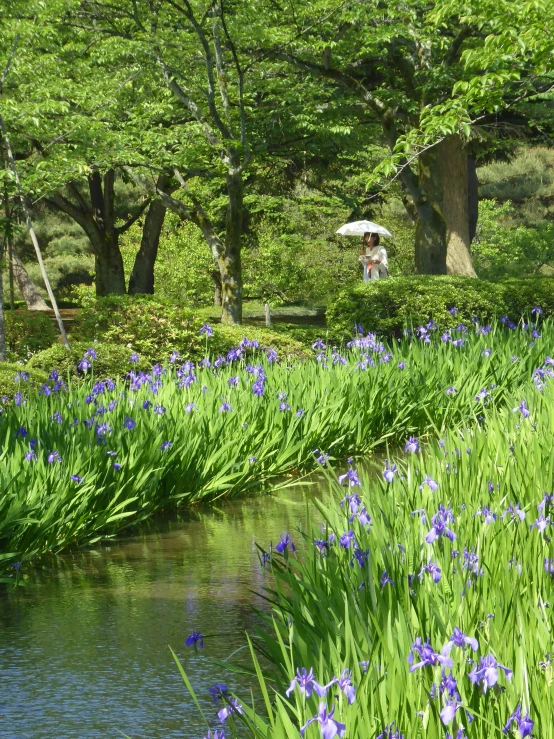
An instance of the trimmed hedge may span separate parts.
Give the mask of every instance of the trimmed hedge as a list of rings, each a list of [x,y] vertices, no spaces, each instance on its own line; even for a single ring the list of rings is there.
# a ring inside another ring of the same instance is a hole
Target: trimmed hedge
[[[466,277],[444,276],[413,276],[360,283],[341,292],[329,306],[327,312],[327,323],[331,330],[345,336],[352,334],[355,324],[361,325],[364,330],[399,337],[407,324],[416,326],[433,320],[443,328],[453,327],[476,316],[483,320],[506,315],[515,322],[537,305],[543,309],[545,315],[554,315],[554,278],[545,277],[514,279],[492,282]],[[453,315],[448,311],[457,307],[458,313]]]
[[[99,342],[81,342],[72,342],[69,352],[63,345],[58,344],[35,354],[30,360],[26,368],[46,372],[56,369],[62,378],[80,379],[91,374],[91,370],[84,372],[77,368],[86,351],[93,348],[98,358],[92,360],[94,377],[98,379],[124,377],[132,369],[136,371],[147,371],[155,361],[162,363],[168,359],[169,353],[163,351],[163,341],[160,351],[152,356],[139,353],[139,361],[133,364],[128,360],[135,349],[119,344]],[[213,357],[226,354],[244,338],[258,341],[261,348],[274,348],[280,360],[304,358],[310,354],[303,345],[288,336],[250,327],[215,325],[213,329],[213,334],[207,341],[196,333],[189,345],[179,345],[171,348],[179,352],[183,359],[191,359],[197,361],[204,357],[207,351]]]
[[[78,369],[78,365],[86,351],[92,348],[98,357],[93,362],[94,377],[99,379],[114,378],[127,375],[131,368],[147,370],[150,364],[143,358],[136,364],[130,364],[129,359],[132,352],[127,347],[115,344],[76,342],[72,342],[69,352],[63,345],[57,344],[43,351],[36,353],[30,360],[25,369],[37,370],[49,373],[53,368],[58,372],[61,378],[65,380],[69,377],[73,379],[82,378],[91,374],[90,370],[85,373]]]
[[[31,369],[14,363],[2,362],[0,365],[0,398],[11,398],[19,391],[26,395],[26,389],[30,386],[39,386],[48,382],[48,378],[47,374],[36,369]],[[17,374],[24,372],[29,376],[27,380],[20,379],[16,380]]]

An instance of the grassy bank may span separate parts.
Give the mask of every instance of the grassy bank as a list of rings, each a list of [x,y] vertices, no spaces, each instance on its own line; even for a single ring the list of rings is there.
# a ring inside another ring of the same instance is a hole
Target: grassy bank
[[[360,739],[528,737],[552,738],[554,702],[552,653],[554,586],[554,495],[554,386],[550,359],[530,382],[505,397],[503,408],[485,407],[483,423],[469,427],[464,423],[430,440],[421,453],[415,440],[408,444],[396,467],[384,469],[382,479],[359,479],[354,469],[329,479],[332,493],[327,504],[318,504],[321,516],[305,533],[289,532],[297,550],[290,543],[263,556],[271,574],[265,595],[274,605],[273,615],[254,641],[273,667],[265,678],[257,672],[266,704],[253,707],[239,698],[242,714],[232,710],[234,698],[226,696],[225,736],[235,736],[234,727],[240,725],[240,735],[266,739],[289,739],[315,718],[301,734],[306,739],[335,736]],[[206,717],[209,727],[224,728],[215,713]]]
[[[0,560],[9,578],[13,565],[65,547],[93,543],[150,516],[154,511],[254,490],[285,471],[303,469],[351,453],[363,453],[387,442],[403,441],[409,434],[434,432],[461,421],[477,423],[485,406],[503,406],[510,395],[529,384],[532,371],[542,364],[554,337],[554,327],[548,320],[540,327],[541,337],[534,339],[529,326],[510,331],[499,324],[486,331],[472,326],[445,335],[431,326],[388,347],[371,336],[357,339],[340,355],[315,345],[313,360],[277,364],[270,349],[262,352],[247,342],[226,356],[192,365],[178,360],[154,366],[149,373],[131,371],[130,379],[65,385],[55,376],[39,389],[27,387],[25,376],[19,379],[20,391],[14,402],[7,402],[2,417],[2,439],[0,507]],[[94,359],[89,352],[84,359],[94,374]]]

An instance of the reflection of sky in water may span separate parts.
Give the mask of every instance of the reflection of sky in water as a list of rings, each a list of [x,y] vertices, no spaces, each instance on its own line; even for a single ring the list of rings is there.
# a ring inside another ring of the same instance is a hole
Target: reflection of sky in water
[[[306,503],[313,494],[308,488],[289,488],[278,495],[225,503],[218,508],[183,515],[181,521],[158,524],[155,532],[124,539],[93,551],[68,554],[34,575],[29,587],[0,596],[0,739],[108,739],[118,737],[117,728],[134,739],[202,738],[206,733],[167,648],[170,644],[178,654],[210,716],[216,716],[207,688],[217,681],[227,682],[231,688],[241,688],[236,676],[224,674],[205,657],[224,658],[245,643],[244,632],[254,624],[251,604],[264,608],[264,602],[250,591],[264,587],[264,575],[259,564],[255,541],[266,546],[286,530],[292,534],[306,519]],[[207,635],[204,650],[198,656],[184,646],[185,638],[195,629]]]

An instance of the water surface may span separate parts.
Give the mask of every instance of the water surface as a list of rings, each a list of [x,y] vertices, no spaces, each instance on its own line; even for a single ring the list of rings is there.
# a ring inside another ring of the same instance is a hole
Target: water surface
[[[265,575],[259,563],[255,542],[266,545],[286,531],[292,534],[306,522],[307,506],[313,506],[314,488],[295,486],[275,494],[223,503],[218,507],[182,514],[178,520],[159,522],[140,533],[91,550],[66,554],[29,575],[26,587],[0,595],[0,739],[109,739],[122,736],[118,730],[135,739],[201,739],[206,733],[170,654],[168,644],[178,653],[211,717],[216,714],[207,689],[221,679],[238,692],[251,681],[224,674],[205,657],[224,658],[245,643],[245,631],[251,631],[255,618],[251,605],[265,607],[263,601],[251,591],[263,588]],[[198,656],[183,643],[194,629],[210,636]]]

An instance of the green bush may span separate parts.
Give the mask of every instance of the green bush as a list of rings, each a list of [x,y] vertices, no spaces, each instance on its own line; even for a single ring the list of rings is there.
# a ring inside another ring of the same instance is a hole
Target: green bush
[[[86,301],[77,319],[72,333],[74,338],[84,342],[99,342],[126,347],[128,357],[132,351],[137,352],[141,357],[150,362],[162,360],[175,350],[182,354],[195,353],[197,347],[201,348],[203,344],[198,333],[199,321],[194,319],[194,312],[189,309],[162,301],[152,296],[111,296]]]
[[[305,345],[286,334],[269,329],[249,326],[238,326],[217,324],[213,326],[213,334],[207,341],[208,352],[213,356],[224,355],[244,338],[250,341],[257,340],[261,348],[273,348],[277,353],[278,359],[283,360],[290,358],[304,358],[310,354]],[[194,354],[195,358],[200,358],[205,355],[204,343],[200,352],[196,350]]]
[[[39,370],[21,366],[14,363],[0,363],[0,398],[8,397],[11,398],[20,390],[25,395],[25,390],[30,386],[40,386],[48,381],[47,375]],[[22,378],[16,379],[19,373],[25,371],[28,376],[27,381]]]
[[[48,347],[56,340],[58,333],[55,325],[51,318],[44,314],[36,311],[24,311],[5,311],[6,345],[10,359],[28,359],[31,355]]]
[[[55,345],[34,355],[30,360],[25,369],[40,370],[44,372],[49,372],[54,368],[64,380],[69,376],[73,379],[91,375],[90,369],[86,374],[78,369],[78,365],[86,351],[91,348],[95,351],[97,358],[93,360],[92,372],[96,378],[103,379],[110,377],[114,378],[124,376],[132,369],[146,369],[150,366],[143,356],[137,364],[132,364],[128,361],[132,351],[124,346],[116,344],[76,342],[72,342],[69,351],[62,345]]]
[[[419,276],[362,282],[341,292],[327,308],[327,323],[331,330],[351,336],[355,323],[359,324],[366,330],[394,336],[400,335],[407,324],[419,325],[432,319],[445,328],[452,327],[475,316],[486,319],[496,314],[504,314],[509,310],[505,300],[505,289],[502,284],[486,282],[473,278],[446,276]],[[458,309],[458,315],[451,315],[449,310],[454,307]]]
[[[507,308],[507,314],[514,320],[518,320],[535,306],[541,306],[545,316],[554,316],[554,277],[538,276],[537,277],[513,278],[502,280],[501,284],[504,290],[504,298]]]

